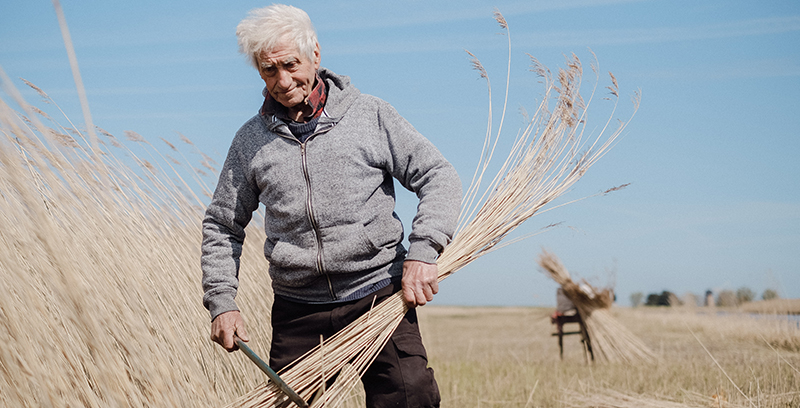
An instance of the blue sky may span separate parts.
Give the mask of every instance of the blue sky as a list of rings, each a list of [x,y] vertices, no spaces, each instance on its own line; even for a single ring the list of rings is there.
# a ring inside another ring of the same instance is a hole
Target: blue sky
[[[529,70],[528,52],[553,70],[564,64],[564,56],[574,53],[585,63],[587,85],[594,81],[588,67],[595,52],[602,73],[610,71],[618,78],[622,96],[617,116],[624,120],[633,112],[627,97],[640,88],[642,105],[616,147],[589,172],[564,199],[577,199],[626,182],[631,186],[608,196],[591,198],[532,218],[516,234],[527,234],[556,221],[563,225],[479,259],[444,282],[434,303],[478,305],[553,305],[555,285],[538,270],[534,260],[542,247],[556,253],[573,273],[601,286],[613,282],[623,305],[632,292],[702,292],[749,287],[759,294],[768,287],[777,288],[784,297],[800,297],[800,113],[800,3],[794,1],[635,1],[613,0],[553,1],[402,1],[384,2],[364,1],[301,1],[290,3],[308,11],[319,33],[323,66],[346,75],[363,91],[387,100],[450,159],[468,184],[480,151],[487,119],[487,86],[471,68],[465,48],[477,55],[488,71],[493,87],[495,114],[499,112],[506,71],[507,39],[491,15],[496,6],[509,23],[512,43],[511,93],[503,140],[510,142],[524,122],[519,107],[534,110],[543,87]],[[237,51],[234,28],[250,9],[270,4],[261,2],[161,1],[116,2],[66,0],[62,3],[73,39],[95,124],[119,137],[131,129],[155,143],[159,137],[175,141],[179,131],[216,160],[222,161],[234,131],[258,109],[262,82]],[[0,65],[11,78],[23,77],[43,89],[78,123],[83,121],[54,9],[49,1],[0,0]],[[609,106],[598,99],[589,109],[589,130],[605,121]],[[408,221],[413,215],[413,195],[401,194],[397,212]],[[28,101],[39,106],[37,94],[20,86]],[[602,75],[600,89],[608,83]]]

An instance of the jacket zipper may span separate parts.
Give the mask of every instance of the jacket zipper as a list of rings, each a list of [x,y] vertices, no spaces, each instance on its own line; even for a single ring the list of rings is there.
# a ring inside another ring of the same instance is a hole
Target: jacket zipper
[[[307,199],[306,203],[307,211],[307,215],[316,239],[317,249],[316,267],[319,273],[325,276],[328,285],[329,293],[332,299],[337,301],[337,297],[333,288],[330,277],[325,270],[323,258],[323,248],[320,231],[314,214],[311,190],[311,184],[308,171],[306,151],[306,143],[301,143],[301,160],[304,177],[307,189]],[[309,137],[309,139],[314,136],[313,135]]]

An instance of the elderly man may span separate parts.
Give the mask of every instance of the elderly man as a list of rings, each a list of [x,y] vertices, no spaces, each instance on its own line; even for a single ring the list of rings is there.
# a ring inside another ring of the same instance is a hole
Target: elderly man
[[[454,233],[461,196],[459,176],[437,149],[383,100],[359,92],[347,78],[320,67],[320,48],[308,14],[292,6],[276,5],[253,11],[236,27],[241,52],[249,58],[265,83],[264,102],[256,115],[242,126],[233,140],[203,224],[202,258],[204,303],[212,315],[211,338],[227,350],[235,350],[234,335],[247,340],[245,326],[234,299],[238,288],[238,269],[245,228],[260,203],[265,204],[265,229],[267,237],[264,247],[275,297],[272,313],[273,336],[269,363],[277,371],[298,357],[369,310],[370,306],[401,290],[410,309],[394,335],[363,377],[369,407],[424,407],[440,405],[438,389],[422,345],[414,307],[430,301],[438,290],[436,260]],[[395,212],[394,179],[417,195],[419,203],[406,250],[402,244],[403,226]]]

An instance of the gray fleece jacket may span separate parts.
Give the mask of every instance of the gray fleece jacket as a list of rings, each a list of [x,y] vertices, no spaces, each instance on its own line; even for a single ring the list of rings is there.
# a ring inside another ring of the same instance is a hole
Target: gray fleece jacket
[[[201,263],[203,274],[204,304],[213,318],[224,312],[237,309],[234,299],[237,291],[239,262],[247,225],[260,202],[265,205],[265,230],[267,237],[264,249],[275,294],[309,303],[336,302],[362,293],[367,294],[401,275],[403,259],[434,263],[454,234],[461,198],[461,183],[455,170],[432,144],[418,132],[387,103],[375,97],[359,93],[346,76],[339,76],[323,68],[318,72],[328,87],[327,102],[314,134],[301,144],[289,131],[287,125],[272,112],[253,117],[240,128],[232,142],[215,192],[204,219]],[[419,204],[410,235],[408,251],[402,246],[403,226],[394,210],[395,199],[393,178],[418,196]]]

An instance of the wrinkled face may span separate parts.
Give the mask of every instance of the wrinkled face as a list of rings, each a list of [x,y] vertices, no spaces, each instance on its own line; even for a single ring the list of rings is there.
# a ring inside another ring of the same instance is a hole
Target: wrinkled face
[[[315,45],[314,60],[310,61],[305,55],[301,54],[295,45],[289,41],[282,41],[269,52],[263,51],[256,56],[259,72],[266,85],[268,91],[272,97],[284,106],[291,109],[304,102],[313,89],[317,69],[320,65],[320,59],[319,44]]]

